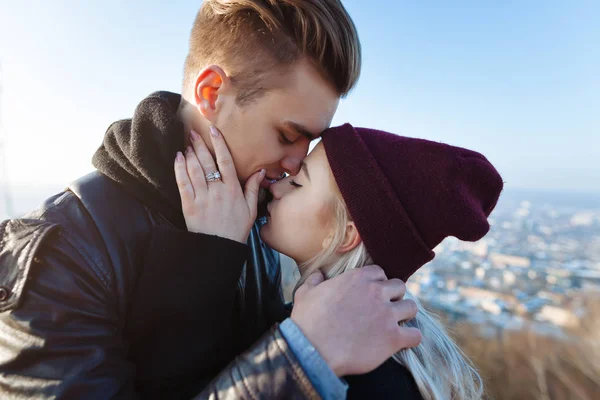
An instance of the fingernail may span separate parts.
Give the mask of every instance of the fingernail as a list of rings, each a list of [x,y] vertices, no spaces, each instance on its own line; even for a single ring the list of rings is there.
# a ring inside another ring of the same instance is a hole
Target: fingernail
[[[186,148],[186,153],[188,153],[192,151],[192,147],[188,145]]]
[[[182,153],[179,151],[178,150],[176,157],[176,161],[179,162],[183,161],[184,158]]]
[[[219,136],[219,132],[217,128],[213,125],[210,125],[209,129],[211,133],[212,136],[216,138],[217,137]]]
[[[265,177],[266,173],[266,170],[264,169],[262,169],[260,173],[260,176],[261,180]]]
[[[194,130],[193,129],[189,132],[191,133],[191,137],[192,141],[197,141],[199,137],[198,133]]]

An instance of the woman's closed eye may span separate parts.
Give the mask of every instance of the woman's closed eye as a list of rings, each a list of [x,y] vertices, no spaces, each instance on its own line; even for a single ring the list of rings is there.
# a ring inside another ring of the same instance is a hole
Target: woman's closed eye
[[[293,180],[291,180],[289,181],[290,185],[292,185],[294,187],[298,188],[304,186],[299,184]]]

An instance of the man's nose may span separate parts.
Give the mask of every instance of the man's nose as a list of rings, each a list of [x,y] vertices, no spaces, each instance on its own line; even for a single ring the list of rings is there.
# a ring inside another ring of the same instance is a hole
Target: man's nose
[[[302,161],[306,156],[308,152],[310,142],[306,141],[306,143],[299,145],[289,154],[282,160],[281,165],[290,175],[294,176],[299,174]]]

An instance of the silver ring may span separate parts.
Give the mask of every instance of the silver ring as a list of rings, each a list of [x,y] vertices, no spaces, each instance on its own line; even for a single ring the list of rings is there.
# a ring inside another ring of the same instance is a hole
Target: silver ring
[[[222,179],[221,175],[219,171],[215,171],[205,175],[206,181],[209,182],[221,181]]]

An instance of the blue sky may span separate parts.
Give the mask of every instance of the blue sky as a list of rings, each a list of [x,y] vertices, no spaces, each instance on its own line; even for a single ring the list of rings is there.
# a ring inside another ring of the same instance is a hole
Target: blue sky
[[[357,87],[341,105],[333,123],[345,122],[459,145],[483,152],[497,167],[509,188],[546,189],[600,193],[600,15],[600,1],[432,1],[346,0],[345,4],[358,27],[364,53],[363,73]],[[160,89],[179,91],[189,31],[200,1],[122,1],[0,1],[0,62],[2,66],[2,129],[5,143],[9,178],[16,183],[65,183],[91,170],[90,160],[110,122],[131,116],[136,103],[152,91]]]

